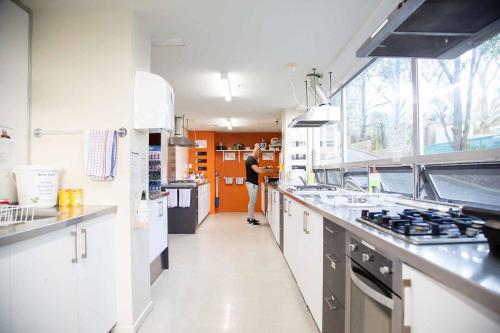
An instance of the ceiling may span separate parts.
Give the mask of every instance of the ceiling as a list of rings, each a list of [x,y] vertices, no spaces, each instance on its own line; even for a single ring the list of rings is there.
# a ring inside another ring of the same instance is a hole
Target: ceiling
[[[152,71],[162,76],[173,86],[175,94],[175,113],[189,118],[190,129],[226,131],[227,119],[231,119],[233,131],[280,131],[281,125],[275,121],[281,119],[281,112],[288,108],[301,108],[298,103],[305,104],[304,83],[305,76],[315,66],[322,74],[337,58],[370,15],[385,0],[157,0],[23,0],[29,5],[57,6],[61,4],[74,6],[76,11],[80,8],[128,7],[136,11],[153,36],[153,40],[164,40],[168,38],[183,38],[186,47],[152,46]],[[233,97],[231,102],[225,102],[220,80],[220,72],[228,73]],[[287,63],[297,63],[296,72],[287,71]],[[323,80],[324,88],[328,92],[328,72]],[[292,79],[296,88],[296,100],[289,83]]]
[[[299,102],[305,104],[303,76],[315,66],[321,73],[332,62],[373,9],[379,5],[380,0],[196,0],[144,0],[136,2],[136,10],[153,34],[154,39],[184,38],[186,47],[152,46],[152,71],[164,77],[174,88],[176,100],[175,111],[177,115],[184,115],[191,120],[190,127],[199,130],[210,130],[225,131],[227,118],[231,118],[234,131],[268,131],[279,130],[276,121],[284,109],[297,107],[289,81],[294,80]],[[225,102],[220,80],[220,72],[228,72],[233,98],[231,102]],[[296,73],[287,71],[287,63],[297,63]],[[322,82],[328,91],[327,74]]]

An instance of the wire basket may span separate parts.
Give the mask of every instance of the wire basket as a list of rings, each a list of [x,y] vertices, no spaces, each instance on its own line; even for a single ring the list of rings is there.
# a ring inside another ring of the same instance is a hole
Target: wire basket
[[[243,185],[244,181],[244,177],[236,177],[235,180],[236,180],[236,184],[239,185]]]
[[[35,211],[35,207],[28,207],[12,206],[9,205],[5,206],[0,206],[0,226],[8,226],[14,224],[20,223],[31,222],[34,220]]]
[[[232,185],[233,183],[233,177],[224,177],[225,183],[227,185]]]

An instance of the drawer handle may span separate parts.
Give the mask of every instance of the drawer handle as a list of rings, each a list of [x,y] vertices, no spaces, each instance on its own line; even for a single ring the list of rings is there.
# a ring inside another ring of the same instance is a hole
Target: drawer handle
[[[333,235],[336,231],[330,228],[325,226],[325,230],[329,232],[329,233]]]
[[[324,299],[328,306],[331,311],[336,310],[337,310],[337,307],[335,305],[331,304],[330,299],[330,297],[325,297]],[[335,297],[331,296],[331,299],[334,300],[334,298]]]
[[[330,262],[331,267],[336,270],[336,265],[337,259],[334,258],[333,255],[327,253],[325,256]]]
[[[73,231],[70,233],[73,238],[74,236],[74,256],[71,261],[73,263],[78,263],[78,253],[77,255],[78,250],[77,243],[77,233],[74,231]]]
[[[87,231],[84,227],[81,231],[81,232],[84,236],[84,253],[82,255],[82,259],[86,259],[88,257],[87,242]]]

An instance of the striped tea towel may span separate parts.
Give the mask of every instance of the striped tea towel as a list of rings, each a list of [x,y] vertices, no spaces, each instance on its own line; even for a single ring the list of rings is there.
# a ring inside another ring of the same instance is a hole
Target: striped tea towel
[[[90,179],[99,181],[112,180],[116,173],[117,145],[117,132],[113,130],[86,130],[84,133],[84,145],[85,167],[85,173]]]

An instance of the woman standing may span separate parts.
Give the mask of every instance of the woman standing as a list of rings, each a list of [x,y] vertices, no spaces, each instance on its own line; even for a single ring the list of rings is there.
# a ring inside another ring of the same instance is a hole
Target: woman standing
[[[254,208],[258,193],[258,174],[272,172],[273,166],[259,167],[257,160],[261,154],[261,151],[257,143],[251,155],[247,157],[246,164],[246,185],[249,197],[248,209],[247,222],[253,225],[259,225],[259,221],[254,218]]]

